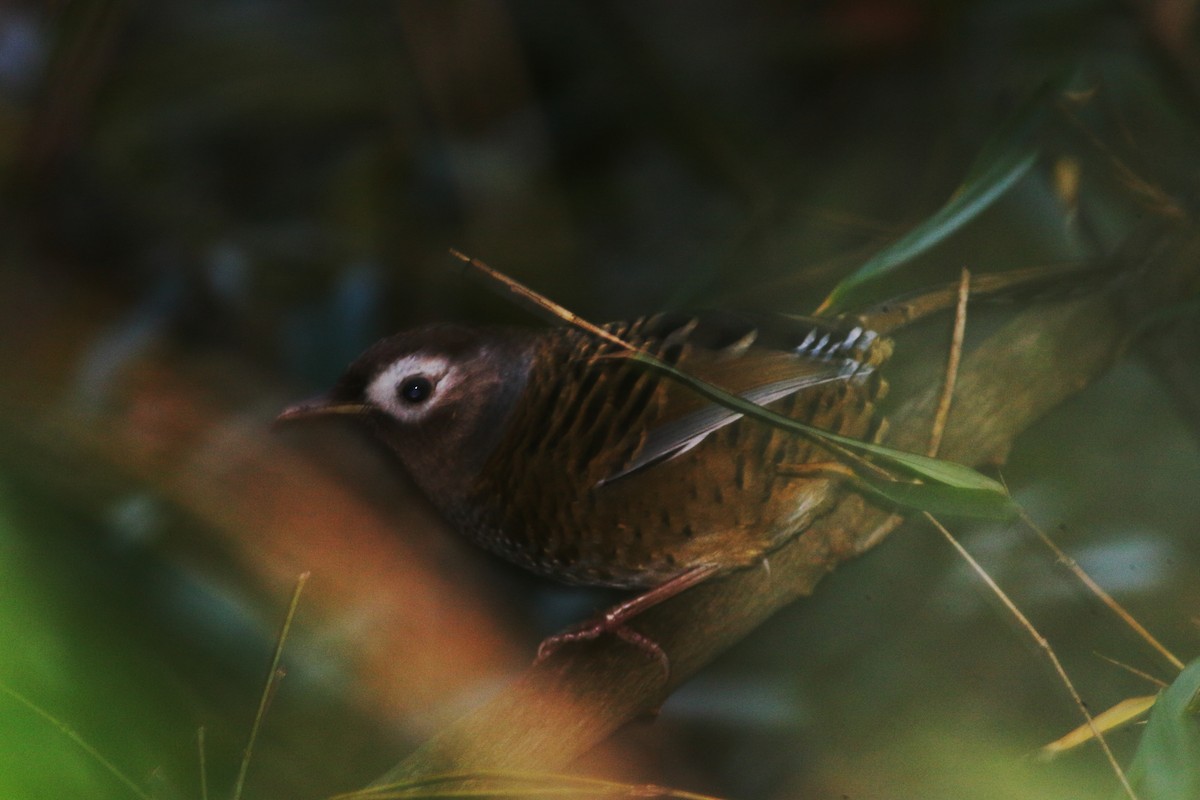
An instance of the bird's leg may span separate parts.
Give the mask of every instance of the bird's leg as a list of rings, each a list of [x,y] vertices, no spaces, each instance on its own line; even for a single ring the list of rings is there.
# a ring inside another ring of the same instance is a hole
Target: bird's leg
[[[660,664],[665,675],[669,675],[670,665],[668,656],[659,644],[649,637],[634,630],[627,625],[628,621],[649,609],[712,577],[719,570],[716,564],[693,567],[644,592],[609,609],[601,615],[545,639],[539,646],[535,665],[548,658],[564,644],[595,639],[605,634],[612,634],[641,650]]]

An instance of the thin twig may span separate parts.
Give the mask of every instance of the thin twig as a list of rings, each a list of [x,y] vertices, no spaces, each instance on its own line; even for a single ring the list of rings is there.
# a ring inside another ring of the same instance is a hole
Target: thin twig
[[[1111,664],[1151,683],[1161,689],[1165,689],[1170,684],[1143,670],[1137,668],[1099,652],[1094,651],[1094,655],[1103,660]]]
[[[928,512],[922,512],[924,517],[936,528],[995,595],[1044,652],[1083,716],[1090,731],[1099,744],[1126,794],[1132,800],[1137,800],[1137,796],[1086,706],[1081,696],[1049,643],[989,574],[942,524]]]
[[[267,682],[264,687],[239,769],[232,795],[233,800],[240,800],[243,790],[254,747],[271,698],[282,675],[280,665],[283,649],[298,607],[301,594],[311,573],[305,572],[298,576],[285,619],[279,635],[273,655]]]
[[[966,324],[967,306],[970,290],[970,271],[963,267],[959,285],[953,332],[943,387],[935,414],[927,456],[936,457],[940,447],[953,398],[961,357]]]
[[[1058,108],[1067,121],[1072,125],[1085,141],[1107,159],[1117,178],[1132,193],[1148,199],[1150,207],[1159,214],[1174,220],[1183,220],[1187,218],[1187,214],[1172,197],[1157,186],[1141,177],[1104,141],[1095,132],[1087,126],[1067,103],[1059,101]]]
[[[1108,593],[1101,587],[1032,520],[1025,511],[1021,509],[1020,514],[1022,520],[1054,554],[1057,559],[1069,570],[1097,597],[1129,627],[1178,670],[1182,671],[1185,665],[1161,643]]]
[[[986,571],[942,524],[928,512],[922,512],[993,592],[1046,654],[1086,720],[1086,724],[1093,736],[1100,744],[1122,786],[1131,800],[1136,800],[1136,796],[1124,773],[1056,654],[1048,642]],[[935,415],[928,452],[929,457],[935,457],[938,452],[952,402],[962,351],[970,284],[970,272],[964,267],[960,280],[954,326],[944,382]],[[1032,522],[1022,508],[1019,513],[1033,527]]]
[[[523,300],[584,331],[600,338],[623,349],[636,352],[636,349],[617,336],[590,322],[561,305],[532,290],[491,267],[481,260],[466,255],[455,249],[450,249],[450,254],[476,270],[490,280],[507,288],[510,292]]]
[[[990,575],[940,522],[928,512],[922,512],[924,516],[947,540],[997,597],[1046,654],[1083,715],[1090,732],[1099,743],[1130,800],[1136,800],[1136,796],[1124,773],[1052,647]],[[965,330],[967,302],[969,296],[970,274],[964,267],[961,278],[950,351],[943,385],[935,415],[928,452],[929,457],[935,457],[939,449],[951,405],[959,367]],[[1025,511],[1021,510],[1022,517],[1028,519]]]

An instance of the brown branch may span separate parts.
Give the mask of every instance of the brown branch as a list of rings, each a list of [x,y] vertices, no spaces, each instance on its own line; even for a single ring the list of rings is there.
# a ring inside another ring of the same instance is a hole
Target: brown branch
[[[381,779],[395,781],[456,769],[552,770],[572,761],[624,724],[653,711],[672,690],[781,607],[812,592],[819,580],[839,563],[876,545],[897,523],[895,515],[848,491],[830,513],[772,556],[769,570],[748,569],[696,588],[638,617],[638,628],[659,642],[670,655],[673,673],[665,686],[658,666],[635,649],[613,639],[587,646],[562,648],[552,658],[528,670],[513,686],[433,738]],[[1122,353],[1139,314],[1166,303],[1185,286],[1195,286],[1200,258],[1200,236],[1160,237],[1150,239],[1156,246],[1125,254],[1127,274],[1120,291],[1097,292],[1084,298],[1028,309],[965,357],[959,375],[956,405],[949,418],[942,447],[943,457],[975,465],[1002,461],[1014,437],[1058,403],[1102,375]],[[903,399],[891,416],[891,445],[915,451],[923,449],[940,389],[935,385]]]

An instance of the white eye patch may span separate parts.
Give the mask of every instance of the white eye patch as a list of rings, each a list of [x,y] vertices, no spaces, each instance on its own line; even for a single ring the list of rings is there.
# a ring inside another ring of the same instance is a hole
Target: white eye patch
[[[415,421],[420,419],[436,406],[441,396],[456,380],[455,371],[449,360],[441,356],[413,354],[398,359],[381,372],[370,384],[365,393],[367,400],[373,405],[402,421]],[[431,390],[427,397],[417,402],[406,401],[399,394],[401,387],[413,379],[423,379],[431,384]]]

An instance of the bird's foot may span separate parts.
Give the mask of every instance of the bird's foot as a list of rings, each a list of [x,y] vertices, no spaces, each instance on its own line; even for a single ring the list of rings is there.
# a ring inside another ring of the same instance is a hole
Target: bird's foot
[[[611,608],[603,614],[544,640],[539,647],[535,665],[543,662],[564,644],[594,640],[606,634],[611,634],[639,649],[661,666],[665,681],[670,676],[670,661],[664,649],[653,639],[630,628],[628,621],[649,609],[708,579],[720,570],[717,564],[702,564],[691,568],[646,591]]]
[[[607,634],[611,634],[635,647],[660,665],[665,680],[670,674],[670,661],[664,649],[653,639],[633,629],[622,620],[610,612],[592,620],[587,621],[545,639],[539,646],[534,665],[540,664],[564,645],[578,642],[591,641]]]

